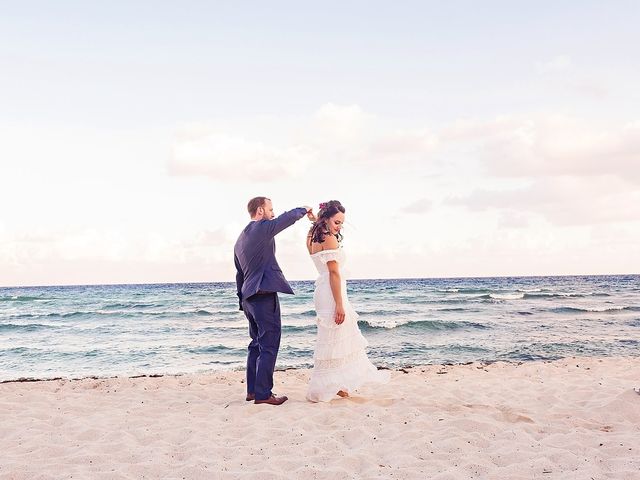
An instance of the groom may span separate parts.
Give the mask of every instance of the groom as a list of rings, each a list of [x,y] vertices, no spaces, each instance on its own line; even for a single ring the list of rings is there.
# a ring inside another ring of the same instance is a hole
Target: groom
[[[265,197],[257,197],[249,201],[247,208],[252,220],[241,233],[234,247],[234,258],[236,269],[237,294],[239,298],[240,306],[249,322],[249,330],[251,341],[248,348],[247,367],[247,401],[254,400],[254,404],[263,404],[280,405],[289,399],[285,396],[277,397],[272,393],[273,383],[273,374],[280,343],[281,333],[280,307],[277,292],[290,294],[294,293],[284,276],[275,258],[275,236],[307,214],[311,214],[311,207],[297,208],[284,213],[275,219],[271,200]]]

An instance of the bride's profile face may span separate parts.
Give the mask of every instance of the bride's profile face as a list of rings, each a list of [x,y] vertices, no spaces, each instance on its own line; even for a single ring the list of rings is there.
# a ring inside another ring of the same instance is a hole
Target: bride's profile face
[[[331,234],[336,235],[340,232],[343,225],[344,224],[345,214],[341,212],[338,212],[329,219],[327,223],[329,230]]]

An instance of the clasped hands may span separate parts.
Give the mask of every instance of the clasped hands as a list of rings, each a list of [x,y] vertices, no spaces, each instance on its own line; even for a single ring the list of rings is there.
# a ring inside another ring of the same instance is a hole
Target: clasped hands
[[[313,212],[313,208],[308,206],[303,206],[304,210],[305,208],[307,212],[306,214],[307,218],[312,222],[314,222],[318,219],[317,218]]]

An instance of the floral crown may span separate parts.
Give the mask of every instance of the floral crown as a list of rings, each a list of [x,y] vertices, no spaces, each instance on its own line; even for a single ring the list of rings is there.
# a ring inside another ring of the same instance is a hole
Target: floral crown
[[[319,209],[323,209],[327,207],[328,205],[328,203],[327,202],[323,202],[319,204]]]

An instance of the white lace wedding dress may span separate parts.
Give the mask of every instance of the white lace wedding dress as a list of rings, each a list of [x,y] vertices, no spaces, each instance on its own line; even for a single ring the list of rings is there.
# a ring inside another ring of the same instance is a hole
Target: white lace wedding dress
[[[348,300],[343,268],[345,263],[345,255],[342,248],[316,252],[311,257],[319,274],[315,284],[314,301],[317,317],[317,335],[314,356],[314,364],[307,393],[307,399],[314,402],[329,401],[336,397],[338,390],[351,393],[364,383],[373,382],[387,383],[391,374],[386,371],[379,371],[368,359],[365,350],[368,344],[358,328],[358,315]],[[345,312],[345,321],[339,325],[334,322],[335,304],[331,289],[327,264],[331,260],[337,261],[340,267],[342,282],[342,296]]]

